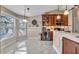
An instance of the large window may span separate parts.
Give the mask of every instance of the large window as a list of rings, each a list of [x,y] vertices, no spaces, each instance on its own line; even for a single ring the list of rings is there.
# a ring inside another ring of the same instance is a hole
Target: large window
[[[0,16],[0,37],[3,38],[4,36],[9,37],[13,35],[14,35],[15,32],[14,27],[14,18],[9,16]]]

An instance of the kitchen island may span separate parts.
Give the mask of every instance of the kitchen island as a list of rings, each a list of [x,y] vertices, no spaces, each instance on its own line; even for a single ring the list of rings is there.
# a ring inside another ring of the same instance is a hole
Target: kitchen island
[[[58,31],[57,30],[53,31],[53,46],[58,54],[62,54],[63,52],[63,44],[64,46],[63,42],[63,38],[66,38],[69,40],[70,40],[78,44],[79,44],[79,34],[75,33],[70,33],[62,31]],[[65,39],[65,40],[66,40],[67,39]],[[71,44],[71,43],[70,42],[70,44]]]

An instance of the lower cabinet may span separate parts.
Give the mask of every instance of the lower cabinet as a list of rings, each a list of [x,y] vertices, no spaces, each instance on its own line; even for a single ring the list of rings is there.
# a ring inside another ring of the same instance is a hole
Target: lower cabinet
[[[53,32],[51,30],[49,36],[50,34],[50,41],[53,41]]]
[[[79,54],[79,45],[77,48],[77,52],[75,53]]]
[[[79,54],[79,43],[73,41],[67,38],[63,37],[62,42],[62,53],[65,54]]]

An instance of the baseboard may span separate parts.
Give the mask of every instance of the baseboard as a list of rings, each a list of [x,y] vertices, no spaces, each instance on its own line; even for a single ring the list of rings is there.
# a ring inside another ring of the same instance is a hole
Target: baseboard
[[[57,53],[57,54],[61,54],[54,45],[53,46],[53,47]]]

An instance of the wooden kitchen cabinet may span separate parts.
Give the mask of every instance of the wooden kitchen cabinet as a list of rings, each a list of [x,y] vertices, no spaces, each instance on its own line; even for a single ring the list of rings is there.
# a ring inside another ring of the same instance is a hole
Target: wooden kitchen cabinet
[[[65,54],[79,54],[79,43],[73,41],[64,37],[63,36],[62,43],[62,53]]]
[[[50,31],[50,35],[49,33],[50,37],[50,41],[53,41],[53,31]]]
[[[49,24],[48,22],[49,26],[53,26],[53,22],[54,24],[53,20],[53,16],[50,15],[49,18]]]
[[[43,15],[42,16],[42,25],[45,26],[62,26],[60,25],[64,26],[68,26],[68,16],[66,16],[62,14],[60,14],[61,18],[61,19],[58,20],[60,22],[57,22],[57,16],[59,14],[45,14]]]
[[[42,15],[42,25],[45,26],[54,26],[54,22],[55,24],[54,20],[54,16],[50,15]]]
[[[59,15],[62,17],[59,19],[57,19],[57,14],[55,17],[54,15],[55,25],[56,26],[64,26],[64,20],[63,15]]]
[[[63,15],[63,18],[64,26],[68,26],[68,16],[67,15]]]
[[[79,45],[78,45],[76,50],[76,54],[79,54]]]
[[[44,26],[48,26],[49,24],[48,25],[49,21],[49,16],[47,15],[43,15],[42,18],[42,25]]]

